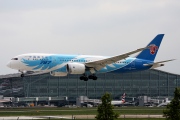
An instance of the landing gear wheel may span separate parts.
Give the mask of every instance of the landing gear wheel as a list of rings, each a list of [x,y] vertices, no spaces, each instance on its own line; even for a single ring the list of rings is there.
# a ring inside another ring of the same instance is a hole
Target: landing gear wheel
[[[97,80],[97,76],[93,75],[89,75],[88,78],[90,79]]]
[[[82,76],[81,75],[79,79],[81,80],[84,80],[84,77]]]
[[[21,74],[21,77],[24,77],[24,74]]]
[[[93,76],[91,75],[88,76],[89,79],[93,79]]]
[[[88,81],[88,77],[84,75],[82,77],[81,75],[79,79],[81,80]]]
[[[88,77],[84,77],[84,81],[88,81]]]
[[[94,75],[93,80],[97,80],[97,76],[95,76]]]

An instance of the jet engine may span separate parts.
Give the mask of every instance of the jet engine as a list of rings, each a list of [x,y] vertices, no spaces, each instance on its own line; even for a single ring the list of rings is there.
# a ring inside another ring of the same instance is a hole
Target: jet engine
[[[67,70],[69,74],[81,74],[85,73],[85,65],[80,63],[68,63],[67,66]]]

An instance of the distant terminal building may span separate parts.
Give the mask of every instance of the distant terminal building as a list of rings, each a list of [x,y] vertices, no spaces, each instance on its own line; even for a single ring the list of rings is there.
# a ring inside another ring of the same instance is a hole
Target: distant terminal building
[[[20,98],[21,97],[54,97],[67,96],[69,100],[76,100],[77,97],[82,96],[86,96],[91,99],[99,99],[106,91],[112,94],[113,99],[119,99],[124,92],[130,97],[146,96],[155,97],[159,96],[164,97],[172,97],[175,87],[180,86],[180,75],[170,73],[158,70],[153,69],[151,70],[137,72],[117,74],[109,73],[102,74],[98,74],[98,80],[90,80],[86,82],[79,80],[79,75],[69,75],[65,77],[54,77],[49,74],[34,75],[28,76],[22,77],[24,78],[19,77],[19,74],[15,74],[0,76],[0,96]]]

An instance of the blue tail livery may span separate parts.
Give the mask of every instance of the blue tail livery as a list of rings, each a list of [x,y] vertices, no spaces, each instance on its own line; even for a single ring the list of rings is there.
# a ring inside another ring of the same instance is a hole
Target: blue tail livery
[[[161,42],[164,36],[164,34],[160,34],[158,35],[146,46],[150,48],[148,49],[146,49],[141,52],[140,53],[136,58],[143,59],[147,60],[154,61],[154,60],[159,49],[161,44]]]

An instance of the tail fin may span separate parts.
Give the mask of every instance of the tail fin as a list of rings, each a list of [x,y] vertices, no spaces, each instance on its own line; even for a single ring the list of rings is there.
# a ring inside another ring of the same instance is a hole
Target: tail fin
[[[125,103],[125,93],[123,93],[121,101],[124,103]]]
[[[136,56],[136,58],[150,60],[150,61],[154,61],[155,58],[159,48],[164,35],[165,34],[159,34],[146,46],[150,49],[146,49],[144,50]]]

